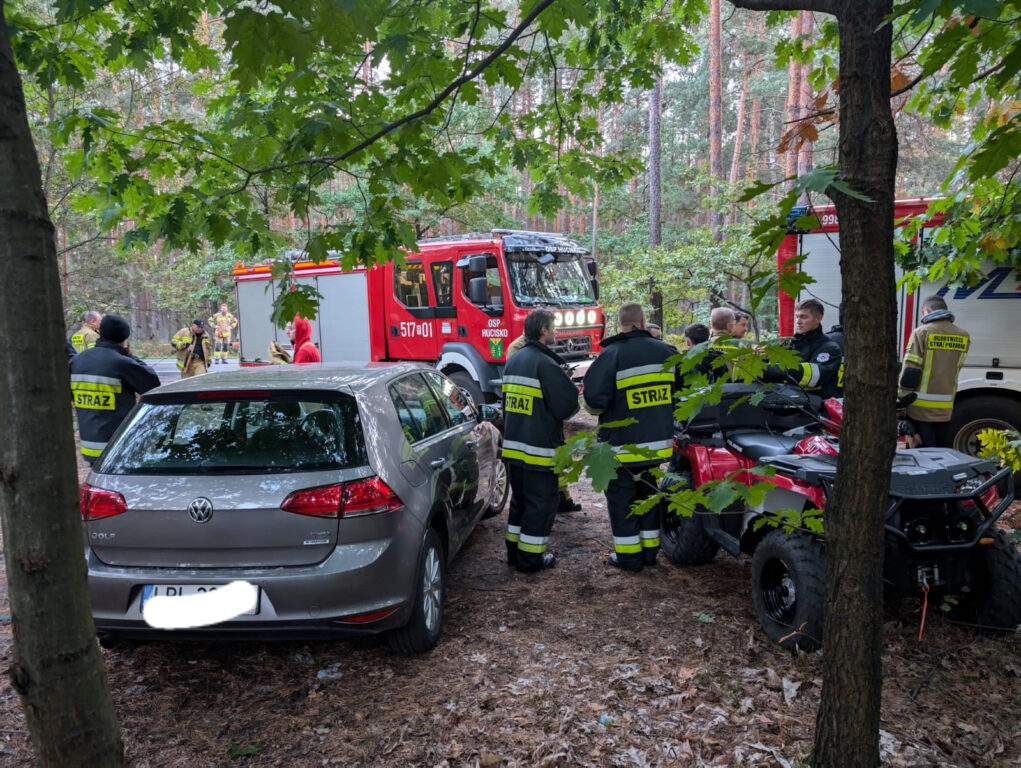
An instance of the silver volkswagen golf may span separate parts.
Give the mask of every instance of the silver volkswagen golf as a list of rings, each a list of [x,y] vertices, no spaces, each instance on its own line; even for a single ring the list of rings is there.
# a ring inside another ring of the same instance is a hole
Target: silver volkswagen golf
[[[508,485],[491,408],[478,412],[447,377],[428,367],[405,364],[361,369],[320,366],[266,366],[189,378],[146,393],[97,461],[80,491],[92,612],[100,639],[182,636],[180,630],[154,630],[142,615],[146,602],[158,597],[187,599],[241,580],[255,587],[253,603],[243,614],[222,623],[187,630],[187,634],[260,638],[264,636],[387,633],[392,647],[401,653],[422,653],[436,644],[443,619],[444,569],[482,517],[500,513],[507,499]]]

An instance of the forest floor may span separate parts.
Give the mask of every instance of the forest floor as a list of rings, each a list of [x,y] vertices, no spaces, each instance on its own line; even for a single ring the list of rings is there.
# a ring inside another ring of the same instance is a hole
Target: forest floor
[[[445,624],[439,645],[424,657],[402,658],[374,639],[313,642],[202,644],[149,643],[128,650],[102,650],[129,763],[134,766],[526,766],[805,765],[809,761],[826,653],[791,654],[770,643],[757,624],[749,598],[749,559],[719,555],[712,564],[685,570],[666,563],[632,576],[604,565],[612,544],[604,500],[583,480],[571,489],[584,511],[558,516],[552,537],[559,564],[552,571],[523,576],[504,565],[504,516],[482,521],[448,572]],[[885,607],[881,741],[883,763],[892,766],[1017,766],[1021,761],[1021,635],[983,636],[970,627],[952,623],[931,605],[920,642],[921,603],[909,600]],[[18,698],[5,675],[0,680],[0,765],[29,766],[34,761]],[[14,654],[5,581],[0,584],[0,658],[5,669]],[[1015,505],[1003,525],[1021,529],[1021,505]]]

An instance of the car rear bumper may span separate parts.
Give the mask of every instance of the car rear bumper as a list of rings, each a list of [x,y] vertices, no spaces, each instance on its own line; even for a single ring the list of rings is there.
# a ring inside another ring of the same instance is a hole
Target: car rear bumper
[[[93,619],[98,633],[143,637],[228,636],[249,637],[333,634],[370,634],[405,625],[410,618],[415,595],[417,560],[423,530],[417,526],[399,526],[393,537],[339,545],[319,564],[309,566],[265,568],[148,568],[112,566],[102,563],[91,549],[86,551],[89,588]],[[145,622],[141,609],[143,587],[148,584],[187,585],[224,585],[237,580],[247,581],[260,589],[258,613],[211,626],[182,630],[156,630]],[[387,614],[370,621],[344,621],[379,612]]]

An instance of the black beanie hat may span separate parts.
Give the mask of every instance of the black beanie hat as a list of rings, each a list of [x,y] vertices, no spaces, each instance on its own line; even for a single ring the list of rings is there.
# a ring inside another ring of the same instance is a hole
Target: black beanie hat
[[[99,333],[101,338],[118,344],[129,338],[130,334],[130,325],[124,318],[118,315],[110,314],[104,316],[100,324]]]

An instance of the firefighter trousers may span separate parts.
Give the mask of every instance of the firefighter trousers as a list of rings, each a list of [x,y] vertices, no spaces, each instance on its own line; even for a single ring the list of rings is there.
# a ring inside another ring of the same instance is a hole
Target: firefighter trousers
[[[622,466],[617,469],[616,477],[610,481],[606,491],[607,504],[617,562],[622,568],[638,571],[645,565],[655,565],[660,543],[660,505],[656,504],[643,515],[632,514],[632,505],[656,492],[656,479],[651,473],[651,467],[630,468]]]
[[[508,463],[508,471],[511,488],[511,496],[506,537],[509,564],[514,564],[519,570],[529,571],[541,568],[559,502],[559,488],[557,475],[550,470],[530,469],[514,463]]]

